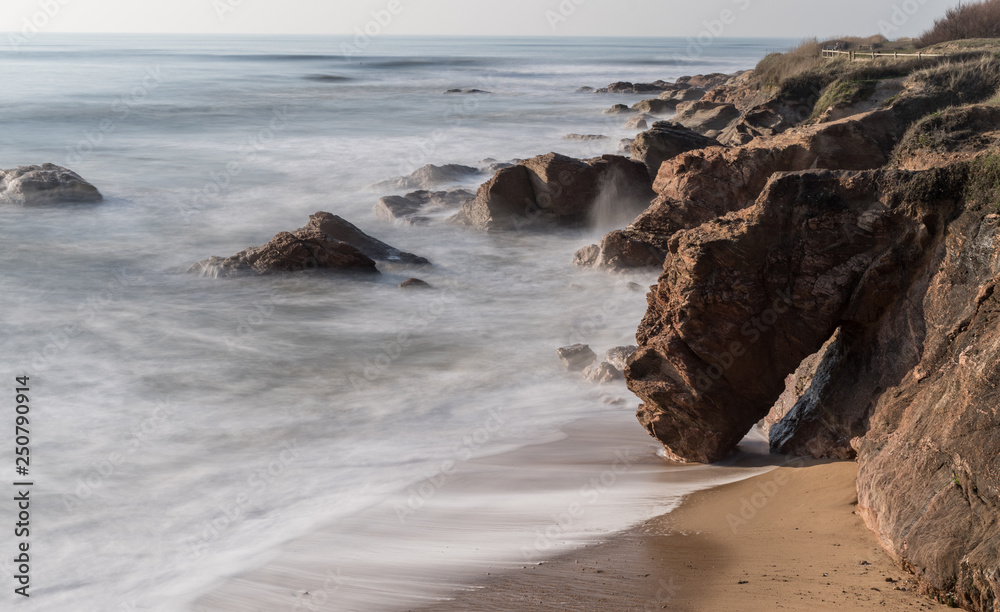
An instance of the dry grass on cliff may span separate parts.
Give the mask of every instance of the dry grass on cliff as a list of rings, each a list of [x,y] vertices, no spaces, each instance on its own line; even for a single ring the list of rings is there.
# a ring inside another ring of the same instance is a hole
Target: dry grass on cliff
[[[1000,57],[990,54],[980,56],[952,58],[937,65],[914,73],[911,79],[917,83],[922,83],[940,92],[944,92],[952,98],[951,105],[959,105],[980,102],[994,97],[1000,88]]]
[[[978,38],[995,38],[1000,37],[1000,0],[984,0],[986,1],[949,9],[944,17],[936,21],[933,27],[922,35],[916,42],[917,46],[921,48],[949,41]]]

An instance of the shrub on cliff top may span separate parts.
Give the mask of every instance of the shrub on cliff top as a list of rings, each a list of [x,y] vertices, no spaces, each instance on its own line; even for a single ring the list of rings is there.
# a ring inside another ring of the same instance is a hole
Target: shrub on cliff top
[[[949,9],[944,17],[936,21],[933,27],[923,34],[917,41],[917,46],[922,48],[932,45],[950,41],[974,38],[995,38],[1000,37],[1000,0],[985,0],[985,1]]]

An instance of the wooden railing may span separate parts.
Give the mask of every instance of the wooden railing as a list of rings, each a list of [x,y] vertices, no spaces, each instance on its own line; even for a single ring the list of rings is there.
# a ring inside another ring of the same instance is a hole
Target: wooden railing
[[[874,59],[879,57],[883,57],[896,59],[914,57],[919,59],[935,57],[945,57],[947,54],[935,54],[916,52],[918,53],[900,53],[896,52],[888,53],[881,53],[873,51],[864,52],[862,51],[844,51],[828,49],[822,50],[823,57],[832,59],[844,55],[849,56],[850,61],[865,59]]]

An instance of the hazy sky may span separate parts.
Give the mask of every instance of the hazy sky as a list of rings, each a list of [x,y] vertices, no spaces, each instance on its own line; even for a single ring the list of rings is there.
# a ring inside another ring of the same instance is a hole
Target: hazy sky
[[[891,38],[918,35],[949,7],[958,4],[958,0],[676,0],[173,0],[0,0],[0,31],[21,31],[31,19],[42,31],[330,34],[350,34],[358,28],[398,35],[590,35],[695,36],[708,31],[713,36],[771,36],[796,37],[886,33]],[[385,26],[372,21],[380,17]]]

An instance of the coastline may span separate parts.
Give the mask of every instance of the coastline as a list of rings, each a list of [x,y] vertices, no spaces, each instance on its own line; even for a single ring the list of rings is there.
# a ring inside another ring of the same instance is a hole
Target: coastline
[[[479,589],[420,610],[431,611],[495,611],[515,609],[596,611],[612,609],[624,611],[657,610],[695,611],[716,610],[767,611],[776,609],[799,610],[941,610],[949,609],[920,595],[915,579],[896,565],[856,514],[856,463],[804,460],[752,478],[693,493],[678,508],[600,543],[560,556],[542,565],[496,577],[481,584]]]
[[[462,593],[480,592],[480,585],[494,576],[522,577],[518,572],[547,567],[551,560],[584,553],[617,534],[676,508],[687,494],[770,471],[781,458],[768,456],[764,441],[749,437],[733,458],[718,465],[676,465],[667,469],[656,442],[638,426],[630,409],[616,409],[566,425],[562,435],[496,455],[476,458],[456,466],[418,510],[399,516],[414,488],[404,490],[366,510],[287,542],[261,565],[221,581],[193,601],[191,610],[410,610],[464,601]]]

